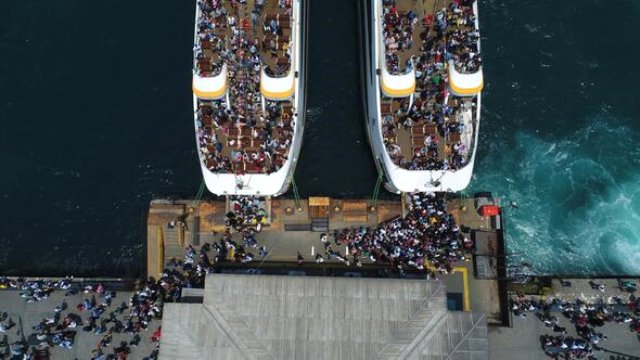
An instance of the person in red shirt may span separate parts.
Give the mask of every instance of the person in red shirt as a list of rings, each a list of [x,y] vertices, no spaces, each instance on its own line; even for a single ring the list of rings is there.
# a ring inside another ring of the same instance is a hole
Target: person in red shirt
[[[158,327],[158,328],[153,334],[151,338],[152,341],[156,342],[160,340],[161,336],[161,326]]]

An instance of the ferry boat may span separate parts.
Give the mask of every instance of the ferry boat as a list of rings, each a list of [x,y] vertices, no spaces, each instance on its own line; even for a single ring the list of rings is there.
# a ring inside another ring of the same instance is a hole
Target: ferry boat
[[[305,114],[306,26],[303,0],[196,0],[193,72],[192,85],[197,152],[205,184],[209,191],[217,195],[245,195],[276,196],[285,192],[291,181],[301,148]]]
[[[378,171],[386,177],[385,187],[392,192],[456,192],[465,189],[471,181],[478,142],[483,78],[477,0],[363,0],[362,43],[362,59],[365,113],[367,120],[367,131]]]

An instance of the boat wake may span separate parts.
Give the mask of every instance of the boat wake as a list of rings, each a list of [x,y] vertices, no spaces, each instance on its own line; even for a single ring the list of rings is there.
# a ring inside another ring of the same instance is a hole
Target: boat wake
[[[534,272],[573,275],[597,274],[608,275],[616,274],[635,275],[640,274],[640,174],[634,172],[639,166],[640,150],[636,145],[640,135],[627,127],[613,124],[614,120],[602,116],[561,141],[547,140],[536,134],[517,132],[512,142],[500,142],[496,139],[485,139],[482,143],[489,147],[488,154],[482,157],[472,191],[490,190],[500,197],[505,205],[515,200],[519,208],[505,209],[508,252],[516,255],[509,259],[513,265],[523,262],[530,263]]]

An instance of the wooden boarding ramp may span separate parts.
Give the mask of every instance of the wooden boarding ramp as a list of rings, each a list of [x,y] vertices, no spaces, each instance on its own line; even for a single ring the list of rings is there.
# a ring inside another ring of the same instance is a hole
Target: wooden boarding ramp
[[[329,228],[329,224],[330,208],[331,199],[328,197],[309,197],[309,216],[311,220],[312,224],[312,231],[327,232]]]
[[[184,247],[185,236],[183,223],[181,220],[185,214],[186,206],[183,204],[159,203],[151,204],[147,219],[147,274],[156,278],[160,276],[163,270],[166,260],[172,257],[180,257],[184,252]]]
[[[352,222],[367,223],[368,219],[367,206],[367,202],[360,200],[344,200],[343,203],[343,222]]]
[[[311,218],[329,218],[330,197],[309,197],[309,209]]]
[[[197,211],[200,219],[197,231],[206,232],[219,232],[223,233],[226,229],[225,216],[227,212],[226,203],[222,204],[219,202],[201,202],[197,207]]]

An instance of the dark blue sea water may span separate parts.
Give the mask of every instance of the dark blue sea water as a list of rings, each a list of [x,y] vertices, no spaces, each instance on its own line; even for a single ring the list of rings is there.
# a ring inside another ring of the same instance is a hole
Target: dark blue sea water
[[[111,275],[137,275],[144,267],[144,211],[153,195],[195,196],[201,180],[195,152],[190,91],[193,1],[171,1],[160,4],[117,0],[105,2],[24,0],[0,2],[0,273]],[[633,0],[508,0],[483,0],[480,6],[486,85],[479,152],[471,191],[491,190],[505,202],[516,201],[519,208],[506,213],[509,250],[514,253],[513,262],[527,261],[537,272],[584,273],[640,273],[640,108],[637,89],[640,74],[633,65],[639,54],[633,36],[640,19],[640,3]],[[359,86],[357,9],[355,0],[312,0],[311,4],[307,127],[296,179],[302,195],[321,194],[346,197],[369,197],[375,185],[375,171],[364,132]]]

